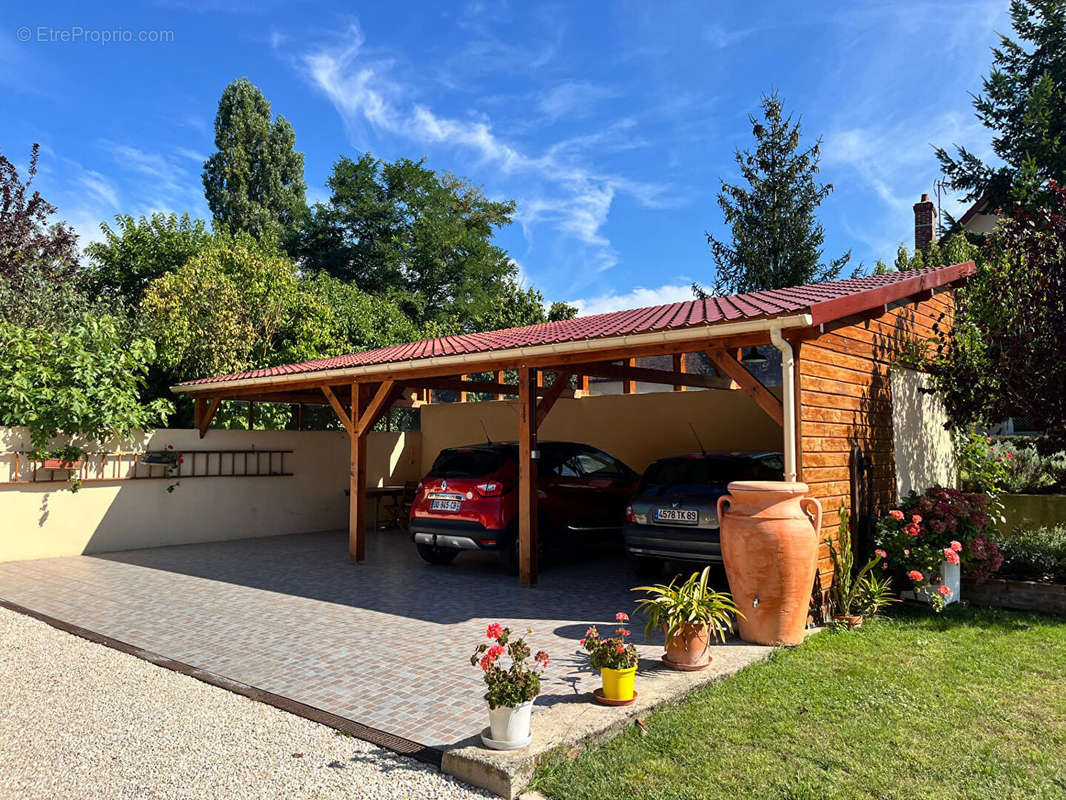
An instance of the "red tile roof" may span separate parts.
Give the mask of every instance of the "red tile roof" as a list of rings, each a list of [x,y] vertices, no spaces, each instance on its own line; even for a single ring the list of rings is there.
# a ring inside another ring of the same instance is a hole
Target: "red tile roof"
[[[184,382],[178,386],[190,386],[228,381],[306,374],[327,370],[379,365],[443,356],[469,354],[638,334],[809,312],[815,325],[854,314],[968,277],[973,271],[973,261],[958,265],[878,275],[796,287],[682,302],[631,310],[624,310],[529,326],[432,339],[306,362],[265,368]]]

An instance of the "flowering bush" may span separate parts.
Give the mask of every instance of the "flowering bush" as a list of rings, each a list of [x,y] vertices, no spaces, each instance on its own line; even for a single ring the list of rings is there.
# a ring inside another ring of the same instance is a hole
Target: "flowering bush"
[[[988,497],[983,494],[967,494],[955,489],[933,487],[920,496],[912,492],[901,504],[899,509],[893,509],[878,522],[877,541],[883,569],[892,569],[907,576],[917,591],[936,591],[936,596],[932,598],[934,609],[939,610],[952,591],[941,584],[940,563],[961,564],[965,572],[979,580],[985,580],[1001,566],[1003,560],[989,534],[996,534],[988,508]]]
[[[600,669],[604,668],[620,670],[629,669],[636,666],[638,661],[638,654],[635,646],[625,640],[631,633],[624,625],[630,621],[628,615],[620,611],[615,618],[621,624],[615,631],[615,636],[610,638],[601,638],[595,626],[588,628],[585,638],[580,640],[581,647],[590,654],[590,662],[593,667]]]
[[[470,658],[471,665],[477,665],[482,669],[488,690],[485,696],[490,708],[513,707],[536,698],[539,694],[541,674],[551,661],[548,655],[543,649],[533,655],[533,664],[529,663],[531,651],[523,638],[512,638],[511,629],[492,622],[487,628],[486,635],[494,644],[480,643]],[[512,662],[506,669],[498,662],[506,654]]]

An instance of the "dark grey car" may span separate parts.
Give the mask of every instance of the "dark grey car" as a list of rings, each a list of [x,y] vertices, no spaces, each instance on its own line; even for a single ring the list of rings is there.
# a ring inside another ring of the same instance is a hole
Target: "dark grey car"
[[[716,506],[718,498],[727,493],[728,482],[743,480],[783,480],[783,453],[777,452],[699,453],[660,459],[648,466],[627,511],[624,532],[626,550],[638,571],[650,571],[663,561],[679,561],[705,564],[722,563]]]

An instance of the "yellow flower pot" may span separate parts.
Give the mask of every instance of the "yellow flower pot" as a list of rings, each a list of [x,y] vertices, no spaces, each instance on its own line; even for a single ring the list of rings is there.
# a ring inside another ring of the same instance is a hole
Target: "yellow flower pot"
[[[604,697],[608,700],[619,701],[628,701],[634,699],[635,675],[637,667],[619,670],[608,668],[601,668],[602,688]]]

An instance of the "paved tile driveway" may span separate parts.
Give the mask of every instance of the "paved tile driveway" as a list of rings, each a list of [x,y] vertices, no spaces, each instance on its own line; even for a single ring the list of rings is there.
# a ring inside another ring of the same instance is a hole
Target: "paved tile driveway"
[[[538,587],[524,590],[513,576],[503,574],[490,554],[465,554],[448,568],[424,565],[403,533],[369,533],[367,562],[357,566],[347,561],[345,533],[311,534],[151,549],[114,554],[0,563],[0,598],[187,664],[311,705],[434,748],[447,748],[479,732],[488,723],[479,672],[466,660],[489,622],[498,620],[519,629],[534,627],[531,646],[548,650],[554,659],[537,705],[568,702],[600,685],[576,647],[590,622],[612,630],[617,610],[632,611],[632,576],[619,558],[558,565],[543,572]],[[643,644],[637,625],[633,630],[643,656],[656,657],[662,648]]]

